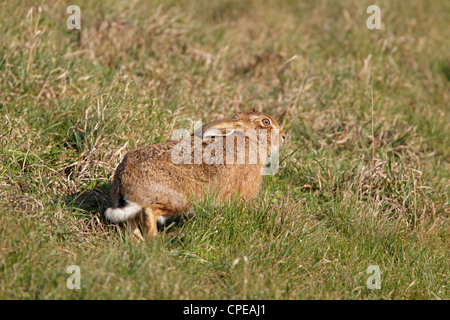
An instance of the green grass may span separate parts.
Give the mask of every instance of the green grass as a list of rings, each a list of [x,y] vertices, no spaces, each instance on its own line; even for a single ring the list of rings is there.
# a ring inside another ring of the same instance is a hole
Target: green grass
[[[450,6],[446,1],[380,1],[383,29],[366,29],[366,8],[373,3],[362,1],[264,1],[198,1],[194,2],[120,1],[80,2],[82,30],[68,31],[66,25],[68,2],[0,2],[0,297],[4,299],[449,299],[450,229],[449,225],[450,131],[449,32]],[[114,170],[128,150],[169,139],[175,129],[190,128],[188,119],[209,121],[253,108],[269,113],[281,122],[289,137],[281,152],[279,173],[265,177],[258,200],[245,204],[230,203],[218,208],[208,201],[195,203],[193,214],[160,233],[156,240],[135,244],[124,231],[106,223],[102,215],[109,202],[110,183]],[[77,264],[81,271],[81,290],[68,290],[66,268]],[[369,290],[366,285],[369,265],[381,267],[381,290]]]

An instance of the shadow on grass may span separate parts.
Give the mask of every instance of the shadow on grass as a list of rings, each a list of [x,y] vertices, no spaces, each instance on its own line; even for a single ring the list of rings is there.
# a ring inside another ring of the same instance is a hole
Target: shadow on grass
[[[104,213],[107,207],[110,207],[112,203],[110,195],[111,183],[109,182],[105,182],[91,189],[83,191],[70,195],[65,195],[60,198],[66,205],[68,209],[74,211],[77,217],[84,219],[93,219],[96,215],[103,224],[108,224],[108,223],[104,216]]]

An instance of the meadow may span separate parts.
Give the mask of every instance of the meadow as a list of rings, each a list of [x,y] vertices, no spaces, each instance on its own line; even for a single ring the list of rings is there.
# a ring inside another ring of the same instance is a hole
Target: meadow
[[[381,10],[382,29],[369,30],[366,26],[368,1],[254,1],[142,1],[77,1],[81,11],[81,30],[67,30],[69,1],[1,1],[0,11],[0,299],[449,299],[450,267],[450,127],[450,1],[376,1]],[[268,113],[281,123],[288,137],[280,152],[280,171],[265,178],[258,199],[246,204],[232,202],[218,208],[208,201],[194,203],[194,211],[179,223],[165,227],[154,241],[133,242],[123,230],[106,222],[102,214],[110,204],[110,183],[116,167],[128,150],[169,139],[174,129],[192,129],[192,120],[207,122],[253,108]],[[67,284],[69,265],[80,266],[81,289],[69,290]],[[369,265],[380,267],[381,289],[370,289],[367,285]]]

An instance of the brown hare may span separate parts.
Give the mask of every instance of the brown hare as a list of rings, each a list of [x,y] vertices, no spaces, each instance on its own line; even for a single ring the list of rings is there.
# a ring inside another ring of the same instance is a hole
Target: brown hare
[[[148,146],[128,152],[117,168],[113,179],[111,194],[114,207],[106,209],[105,216],[111,222],[127,221],[129,231],[142,240],[139,223],[148,237],[153,238],[157,233],[157,222],[162,222],[167,218],[176,217],[188,212],[191,207],[190,200],[201,200],[211,194],[216,204],[238,197],[243,201],[252,199],[257,196],[267,158],[285,140],[285,135],[277,121],[270,116],[254,109],[247,112],[240,112],[231,118],[213,121],[197,131],[192,135],[176,141],[172,140]]]

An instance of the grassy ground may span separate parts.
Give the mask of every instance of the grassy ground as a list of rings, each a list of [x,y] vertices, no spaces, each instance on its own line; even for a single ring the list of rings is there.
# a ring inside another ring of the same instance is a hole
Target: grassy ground
[[[449,299],[450,211],[449,207],[450,149],[450,57],[450,1],[380,1],[382,30],[366,29],[367,8],[374,1],[282,1],[231,1],[159,2],[121,1],[77,1],[81,9],[81,30],[67,31],[66,1],[0,2],[0,299]],[[247,205],[231,204],[216,208],[207,201],[195,204],[194,215],[161,233],[155,241],[133,244],[126,234],[104,222],[102,215],[109,202],[110,183],[115,167],[129,149],[169,139],[174,129],[190,127],[187,119],[207,121],[255,108],[279,118],[289,137],[281,152],[281,171],[265,179],[259,199]],[[68,265],[80,266],[82,290],[69,290],[66,285]],[[381,271],[381,290],[371,290],[366,286],[369,265],[378,265]]]

